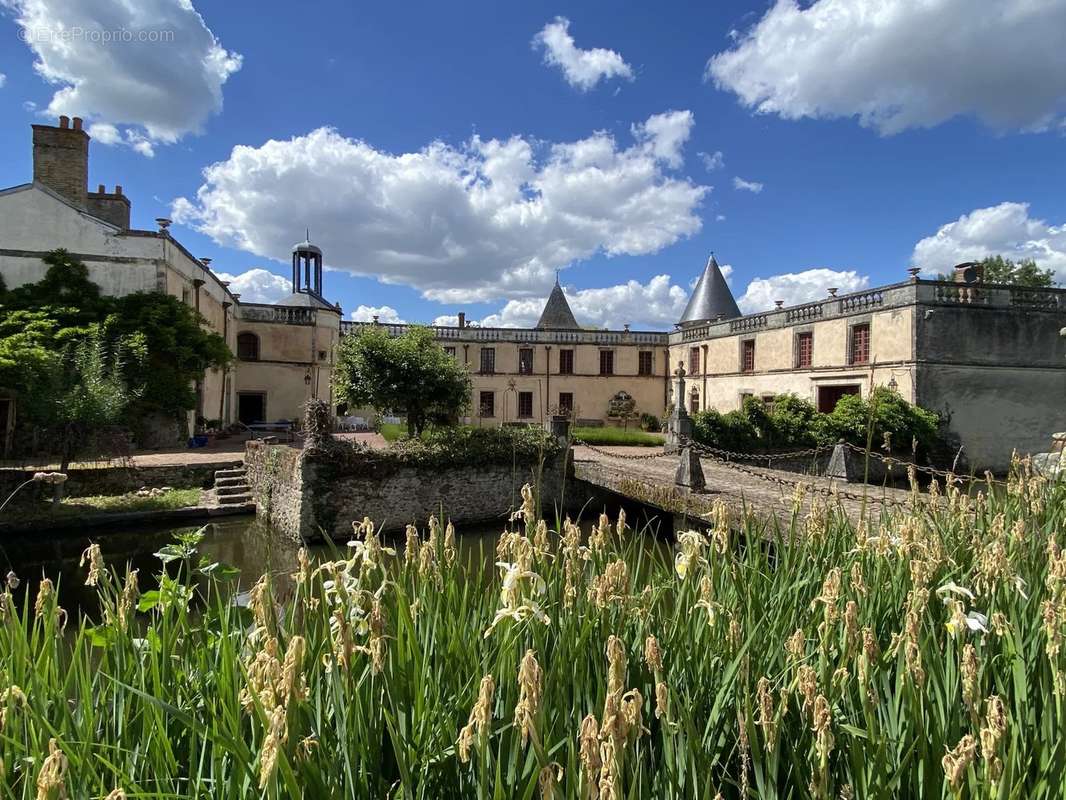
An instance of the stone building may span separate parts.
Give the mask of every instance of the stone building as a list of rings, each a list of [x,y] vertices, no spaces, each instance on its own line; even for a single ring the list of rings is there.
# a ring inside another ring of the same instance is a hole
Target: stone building
[[[671,364],[683,363],[688,374],[684,403],[691,412],[711,408],[724,412],[739,408],[747,396],[770,402],[779,394],[791,393],[814,403],[819,411],[830,412],[844,394],[868,395],[878,385],[894,388],[907,401],[943,414],[972,466],[1002,471],[1008,466],[1012,451],[1038,452],[1053,432],[1066,427],[1066,369],[1063,340],[1057,334],[1066,322],[1066,290],[984,284],[971,264],[957,268],[955,282],[918,279],[915,269],[907,281],[840,296],[834,289],[821,301],[741,316],[712,256],[677,329],[669,335]]]
[[[665,408],[669,370],[668,335],[660,332],[582,328],[576,320],[558,281],[552,290],[535,328],[485,328],[467,324],[462,313],[457,326],[431,326],[438,343],[471,371],[473,387],[468,422],[491,425],[525,422],[543,424],[554,414],[561,413],[594,424],[605,422],[635,426],[637,414],[646,413],[661,417]],[[342,333],[352,333],[371,323],[342,322]],[[407,326],[388,325],[389,332],[399,336]]]
[[[156,444],[176,439],[192,430],[197,418],[247,422],[299,418],[301,404],[309,397],[330,398],[330,365],[339,330],[340,308],[322,299],[322,252],[306,241],[293,250],[294,295],[276,307],[241,302],[210,267],[210,259],[195,257],[168,232],[169,220],[157,219],[158,230],[131,229],[130,202],[118,185],[111,191],[101,184],[96,192],[88,192],[90,138],[78,118],[61,117],[57,126],[33,125],[33,181],[0,191],[0,276],[9,288],[41,280],[46,268],[41,259],[61,247],[86,264],[90,277],[106,295],[117,296],[154,291],[169,293],[200,312],[208,328],[222,335],[238,359],[229,370],[209,370],[197,384],[198,403],[181,430],[161,424]],[[0,429],[7,439],[15,423],[18,398],[5,396],[0,386]],[[304,270],[297,281],[297,264]]]

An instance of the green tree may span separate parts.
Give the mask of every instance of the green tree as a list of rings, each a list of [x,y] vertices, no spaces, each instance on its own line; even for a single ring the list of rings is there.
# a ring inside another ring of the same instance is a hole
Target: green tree
[[[356,335],[345,337],[339,345],[334,375],[334,388],[339,399],[353,407],[369,406],[382,411],[406,415],[409,436],[419,436],[429,423],[444,424],[453,422],[468,405],[472,384],[466,369],[460,365],[437,344],[428,328],[411,326],[400,336],[391,338],[383,326],[366,326]]]
[[[1000,254],[983,259],[977,263],[983,268],[983,281],[986,283],[1015,285],[1036,288],[1047,288],[1055,285],[1054,280],[1055,274],[1053,269],[1041,269],[1033,259],[1025,259],[1016,263],[1009,258],[1005,258]],[[939,276],[941,280],[952,280],[952,276],[943,274]]]
[[[220,335],[206,328],[205,320],[197,311],[174,297],[160,292],[141,292],[117,298],[103,296],[98,286],[92,282],[86,266],[64,250],[55,250],[43,259],[48,268],[41,281],[5,291],[0,286],[0,303],[9,316],[13,312],[43,312],[54,322],[56,342],[62,347],[79,338],[84,338],[93,325],[99,325],[108,347],[126,348],[137,336],[143,346],[144,358],[122,360],[123,377],[127,385],[142,387],[136,399],[137,413],[152,412],[180,415],[196,406],[194,385],[208,369],[225,367],[232,359],[232,354]]]

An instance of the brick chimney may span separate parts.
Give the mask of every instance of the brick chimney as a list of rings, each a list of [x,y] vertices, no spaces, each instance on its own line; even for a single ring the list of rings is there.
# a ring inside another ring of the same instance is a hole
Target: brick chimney
[[[65,116],[60,116],[58,127],[43,125],[33,125],[33,180],[46,186],[60,195],[79,208],[85,209],[87,205],[88,157],[89,136],[82,128],[82,118],[76,117],[71,120]]]
[[[114,193],[108,193],[105,186],[100,184],[97,192],[91,192],[87,194],[87,209],[89,213],[98,218],[117,226],[121,230],[128,230],[130,226],[130,201],[123,193],[122,186],[116,185]]]
[[[466,322],[466,317],[465,312],[458,312],[457,327],[461,329],[465,328]]]

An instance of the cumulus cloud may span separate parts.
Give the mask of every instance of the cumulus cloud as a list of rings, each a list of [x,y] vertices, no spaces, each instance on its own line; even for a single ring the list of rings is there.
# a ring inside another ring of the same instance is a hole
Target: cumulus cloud
[[[701,151],[697,154],[707,171],[713,171],[724,167],[724,156],[722,151],[716,151],[712,154]]]
[[[735,46],[709,59],[705,75],[720,88],[735,92],[745,106],[787,119],[857,117],[861,123],[889,136],[909,128],[931,127],[958,115],[973,115],[996,129],[1044,130],[1062,120],[1066,102],[1066,49],[1061,46],[1066,23],[1066,3],[1061,0],[998,0],[992,3],[969,0],[822,0],[801,4],[795,0],[778,0],[754,27],[735,38]]]
[[[626,148],[602,130],[575,142],[544,144],[517,135],[505,140],[473,138],[459,147],[436,141],[418,151],[394,155],[325,127],[285,141],[271,140],[259,147],[236,146],[227,160],[208,166],[195,199],[178,198],[171,209],[174,220],[193,226],[217,242],[269,257],[284,257],[306,220],[313,221],[316,239],[332,267],[419,289],[426,298],[450,303],[539,296],[552,284],[555,270],[599,253],[610,256],[651,254],[700,230],[699,206],[709,188],[667,171],[677,161],[694,119],[688,111],[675,111],[655,116],[633,128],[635,141]]]
[[[376,307],[363,305],[359,305],[350,315],[352,321],[363,322],[374,322],[376,317],[378,322],[386,324],[405,324],[406,321],[400,317],[397,310],[387,305]]]
[[[1,87],[2,89],[6,82],[6,76],[4,73],[0,73],[0,89]]]
[[[755,278],[749,284],[745,292],[737,301],[740,308],[744,313],[752,313],[774,308],[775,301],[782,300],[786,306],[825,299],[828,295],[828,288],[837,287],[840,294],[863,290],[869,286],[869,277],[860,275],[855,271],[839,271],[826,268],[815,268],[793,273],[785,273],[766,278]]]
[[[581,91],[589,91],[602,80],[618,77],[633,81],[634,72],[618,52],[604,48],[584,49],[578,48],[569,32],[570,20],[558,16],[554,21],[547,24],[534,38],[532,42],[534,49],[544,48],[544,63],[560,68],[569,84]]]
[[[49,83],[59,86],[45,111],[49,115],[81,116],[93,122],[102,143],[127,145],[148,156],[154,143],[173,143],[187,134],[199,132],[209,116],[222,110],[224,82],[241,67],[241,56],[223,48],[189,0],[139,0],[135,4],[121,0],[0,0],[13,10],[23,38],[36,55],[35,70]]]
[[[229,281],[229,291],[241,295],[241,302],[275,304],[280,302],[292,295],[292,289],[290,281],[263,268],[254,268],[238,274],[216,273],[221,281]]]
[[[942,225],[934,235],[922,239],[915,246],[912,257],[914,264],[922,268],[926,274],[946,273],[956,264],[1000,254],[1015,261],[1033,258],[1043,269],[1053,269],[1059,282],[1066,281],[1066,222],[1057,226],[1029,216],[1029,203],[1005,202],[998,205],[974,210],[952,222]]]
[[[734,188],[738,190],[747,191],[756,194],[761,193],[764,187],[763,183],[755,181],[750,181],[734,176],[733,181]]]

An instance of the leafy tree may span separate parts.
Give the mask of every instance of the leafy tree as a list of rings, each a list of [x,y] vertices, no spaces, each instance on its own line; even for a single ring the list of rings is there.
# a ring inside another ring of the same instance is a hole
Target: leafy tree
[[[1036,288],[1048,288],[1054,286],[1055,271],[1051,269],[1041,269],[1033,259],[1025,259],[1017,263],[1000,255],[994,255],[986,258],[977,263],[983,268],[983,281],[989,283],[1013,285]],[[952,276],[943,274],[937,276],[942,280],[952,280]]]
[[[407,415],[408,436],[420,436],[428,423],[445,424],[454,422],[468,404],[472,386],[468,373],[434,341],[433,334],[427,327],[411,326],[400,336],[392,338],[382,326],[366,326],[359,334],[341,339],[334,374],[334,387],[339,399],[352,407],[370,406],[381,411]]]
[[[222,336],[207,329],[201,315],[175,297],[159,292],[138,293],[116,298],[103,296],[83,264],[64,250],[55,250],[42,260],[49,266],[41,281],[5,291],[0,286],[0,305],[11,312],[42,312],[54,322],[56,343],[61,347],[79,338],[84,338],[94,325],[98,325],[108,347],[124,350],[137,336],[144,358],[120,358],[125,384],[142,388],[135,399],[138,412],[153,411],[179,415],[195,407],[196,398],[193,386],[207,369],[225,367],[233,358]]]
[[[113,300],[113,314],[109,321],[110,330],[118,337],[143,336],[146,356],[142,361],[127,363],[126,376],[131,385],[143,385],[143,392],[137,402],[141,410],[178,414],[196,407],[194,384],[209,368],[220,368],[232,361],[232,355],[221,335],[204,329],[203,319],[195,310],[171,295],[154,292],[130,294]]]

